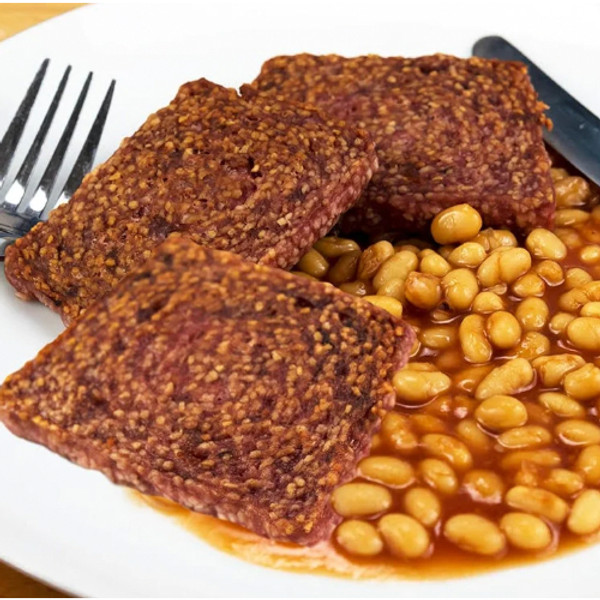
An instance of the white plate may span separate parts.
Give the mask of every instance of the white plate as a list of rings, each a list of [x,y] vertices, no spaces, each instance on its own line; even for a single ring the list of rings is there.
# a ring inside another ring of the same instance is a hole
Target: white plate
[[[5,128],[35,70],[45,56],[53,58],[53,80],[69,62],[74,66],[74,79],[67,92],[73,94],[89,68],[96,72],[93,101],[98,103],[105,84],[114,76],[119,82],[98,159],[106,159],[122,137],[132,132],[149,113],[169,101],[181,83],[201,76],[234,87],[255,77],[263,60],[273,55],[306,51],[316,53],[418,55],[440,51],[467,57],[473,42],[484,34],[499,33],[511,40],[596,113],[600,114],[597,68],[600,63],[600,5],[589,1],[532,2],[504,0],[500,2],[417,1],[407,2],[349,1],[335,3],[308,1],[296,2],[253,0],[239,3],[228,1],[167,6],[99,5],[78,9],[25,32],[0,44],[0,133]],[[162,515],[131,501],[129,495],[94,472],[86,471],[37,446],[21,441],[0,427],[0,558],[75,594],[101,596],[270,595],[368,596],[596,595],[600,545],[555,560],[475,577],[448,581],[354,581],[274,571],[248,564],[215,550]],[[20,303],[0,275],[0,380],[32,357],[63,328],[58,317],[39,305]]]

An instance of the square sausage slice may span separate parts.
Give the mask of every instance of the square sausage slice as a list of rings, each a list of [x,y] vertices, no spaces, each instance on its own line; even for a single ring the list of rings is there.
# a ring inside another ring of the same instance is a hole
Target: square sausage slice
[[[316,110],[269,99],[243,99],[237,92],[202,79],[183,85],[174,100],[166,107],[151,115],[135,134],[124,141],[112,157],[86,177],[69,202],[53,211],[47,223],[40,224],[6,251],[6,276],[22,297],[38,299],[60,313],[67,323],[145,260],[170,232],[179,232],[198,243],[217,249],[234,252],[249,260],[288,269],[356,202],[377,164],[374,146],[365,132],[322,117]]]
[[[367,302],[325,284],[243,260],[235,254],[202,247],[181,236],[170,236],[152,258],[126,277],[13,376],[9,376],[0,389],[0,419],[14,434],[43,445],[82,466],[99,470],[114,482],[170,499],[194,510],[232,521],[269,538],[311,544],[327,538],[339,520],[330,503],[333,489],[354,477],[358,461],[366,455],[383,413],[395,404],[391,376],[406,362],[415,335],[402,321]]]

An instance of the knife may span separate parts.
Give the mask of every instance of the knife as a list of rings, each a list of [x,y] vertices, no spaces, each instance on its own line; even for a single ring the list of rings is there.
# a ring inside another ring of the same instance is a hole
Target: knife
[[[531,80],[541,100],[550,107],[547,113],[554,125],[552,131],[544,130],[544,138],[547,143],[596,184],[600,186],[600,119],[562,88],[516,48],[500,36],[489,36],[476,41],[472,51],[474,56],[506,60],[519,61],[527,65]]]

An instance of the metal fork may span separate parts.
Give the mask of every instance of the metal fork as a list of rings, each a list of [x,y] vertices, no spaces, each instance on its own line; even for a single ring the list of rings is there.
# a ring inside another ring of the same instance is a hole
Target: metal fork
[[[7,182],[6,177],[29,116],[47,71],[50,59],[44,59],[0,143],[0,259],[4,256],[6,247],[27,232],[38,222],[46,219],[49,212],[59,202],[70,198],[92,166],[109,110],[116,82],[112,80],[86,139],[62,189],[56,189],[56,181],[91,84],[93,73],[88,74],[67,123],[39,182],[33,191],[27,191],[31,176],[65,89],[71,70],[70,66],[65,70],[40,127],[13,181]]]

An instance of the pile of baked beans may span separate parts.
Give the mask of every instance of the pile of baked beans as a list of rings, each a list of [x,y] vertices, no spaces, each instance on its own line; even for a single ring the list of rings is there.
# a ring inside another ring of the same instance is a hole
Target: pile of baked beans
[[[434,558],[451,548],[482,556],[502,558],[517,553],[553,553],[565,539],[593,537],[600,529],[600,211],[599,200],[586,181],[553,168],[557,202],[555,230],[535,229],[520,244],[509,230],[482,229],[481,215],[466,203],[439,213],[430,227],[434,242],[381,239],[362,250],[354,240],[331,237],[323,238],[298,262],[297,273],[331,283],[405,319],[418,333],[409,364],[393,377],[398,406],[384,418],[380,432],[373,438],[370,456],[361,461],[357,478],[335,490],[332,501],[336,511],[344,518],[334,534],[334,544],[347,558],[376,560]]]

